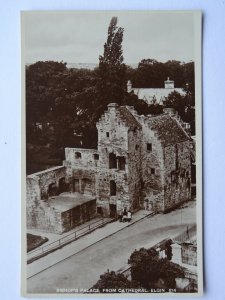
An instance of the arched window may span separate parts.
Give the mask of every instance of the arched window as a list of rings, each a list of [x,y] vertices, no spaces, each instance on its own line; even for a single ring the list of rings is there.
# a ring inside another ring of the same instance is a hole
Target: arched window
[[[116,184],[114,180],[111,180],[110,183],[110,196],[115,196],[116,194]]]
[[[117,168],[117,162],[116,155],[114,153],[110,153],[109,156],[109,168],[112,169]]]

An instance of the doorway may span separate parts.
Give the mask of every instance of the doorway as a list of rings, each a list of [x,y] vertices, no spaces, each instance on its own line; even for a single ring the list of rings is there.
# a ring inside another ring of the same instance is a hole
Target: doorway
[[[74,179],[74,192],[80,192],[79,185],[79,179]]]
[[[111,204],[109,205],[110,211],[110,217],[116,219],[117,217],[117,206],[115,204]]]

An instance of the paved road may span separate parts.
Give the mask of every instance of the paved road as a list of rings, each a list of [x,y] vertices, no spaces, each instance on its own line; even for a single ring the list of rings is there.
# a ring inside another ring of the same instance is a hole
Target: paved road
[[[27,282],[29,293],[56,293],[58,288],[80,288],[90,288],[99,279],[99,275],[103,273],[108,269],[113,270],[117,270],[125,264],[133,250],[142,247],[148,247],[152,246],[166,238],[175,236],[185,230],[187,225],[196,223],[195,210],[195,206],[193,202],[189,207],[177,210],[165,215],[157,215],[153,217],[144,219],[129,227],[107,238],[79,253],[68,258],[32,277]]]

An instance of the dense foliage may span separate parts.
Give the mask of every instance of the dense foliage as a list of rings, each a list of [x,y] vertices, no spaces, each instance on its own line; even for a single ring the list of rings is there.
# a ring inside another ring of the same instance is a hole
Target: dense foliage
[[[166,288],[175,288],[176,285],[175,278],[180,277],[180,278],[184,277],[184,271],[180,266],[169,261],[167,258],[161,259],[158,257],[158,253],[153,249],[148,249],[142,248],[139,250],[135,250],[131,255],[129,261],[130,266],[131,264],[131,274],[132,280],[138,281],[144,288],[149,289],[156,287],[159,280],[162,280]]]
[[[124,276],[123,274],[117,273],[113,271],[107,271],[107,272],[100,276],[100,278],[96,284],[91,288],[93,289],[97,289],[102,293],[106,293],[108,289],[109,290],[114,290],[115,294],[117,291],[118,293],[120,289],[134,289],[139,288],[141,287],[139,283],[135,281],[131,281]]]

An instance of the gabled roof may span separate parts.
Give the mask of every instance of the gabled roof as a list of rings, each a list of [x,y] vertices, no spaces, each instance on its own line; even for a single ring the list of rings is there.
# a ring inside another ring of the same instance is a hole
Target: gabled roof
[[[155,98],[157,103],[161,104],[160,103],[161,101],[171,93],[175,91],[181,94],[181,95],[185,95],[185,93],[183,89],[181,88],[133,88],[132,90],[138,97],[138,99],[141,99],[145,101],[149,104],[153,104],[152,103],[153,98]]]
[[[132,114],[126,107],[122,106],[118,107],[119,114],[121,119],[123,120],[121,121],[124,121],[127,126],[128,127],[133,130],[133,129],[137,128],[141,128],[141,125],[140,124]]]
[[[148,124],[151,130],[153,130],[156,134],[159,139],[160,139],[164,146],[166,146],[170,144],[174,144],[190,140],[189,136],[187,134],[181,126],[176,119],[166,114],[157,116],[153,117],[148,118]]]

